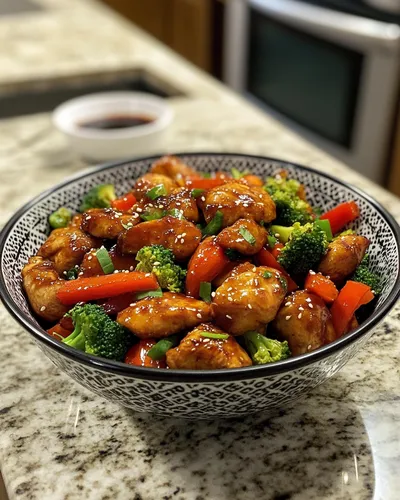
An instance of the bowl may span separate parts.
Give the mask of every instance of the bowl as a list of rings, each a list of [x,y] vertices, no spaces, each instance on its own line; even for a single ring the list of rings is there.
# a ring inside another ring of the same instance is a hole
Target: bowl
[[[71,149],[84,158],[96,161],[103,161],[114,160],[155,153],[163,150],[168,131],[168,127],[173,120],[173,113],[165,99],[147,93],[135,92],[105,92],[92,94],[69,100],[56,108],[52,116],[55,127],[61,131],[68,139]],[[132,118],[136,118],[136,124],[132,125]]]
[[[115,183],[119,195],[132,187],[132,180],[146,173],[155,158],[145,158],[107,165],[81,173],[38,196],[19,210],[5,226],[0,236],[0,292],[7,309],[32,337],[39,347],[54,364],[84,387],[111,401],[140,412],[149,412],[157,415],[192,418],[238,417],[257,412],[273,410],[293,402],[335,374],[364,346],[376,327],[396,302],[400,293],[399,270],[399,252],[400,230],[398,224],[382,206],[360,190],[330,176],[296,164],[269,158],[237,154],[190,153],[178,155],[188,164],[203,172],[226,171],[235,168],[263,176],[270,175],[283,168],[306,186],[307,196],[313,205],[328,209],[343,201],[354,200],[360,205],[361,218],[352,226],[372,241],[369,252],[373,269],[383,276],[383,291],[370,317],[355,330],[332,343],[312,352],[280,362],[237,369],[204,371],[142,368],[98,358],[75,350],[50,337],[40,326],[32,313],[22,290],[20,272],[29,257],[34,254],[47,237],[49,230],[47,219],[50,213],[63,205],[76,211],[83,195],[92,187],[100,183]]]

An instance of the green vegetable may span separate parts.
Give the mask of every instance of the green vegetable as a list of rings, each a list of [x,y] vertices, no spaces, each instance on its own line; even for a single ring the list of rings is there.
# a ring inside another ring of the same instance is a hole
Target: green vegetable
[[[199,294],[200,296],[205,302],[210,303],[211,301],[211,289],[212,291],[211,283],[209,282],[202,282],[200,283]]]
[[[268,279],[272,277],[272,273],[268,271],[265,271],[263,275],[264,278]]]
[[[122,222],[121,223],[122,227],[126,230],[130,229],[130,228],[134,227],[132,222],[129,222],[126,224]]]
[[[270,195],[272,195],[278,192],[285,192],[292,196],[297,196],[301,185],[297,180],[293,179],[288,179],[279,175],[275,175],[277,176],[267,178],[265,183],[264,188]]]
[[[242,255],[237,251],[233,249],[229,248],[224,250],[225,255],[232,261],[240,260],[242,257]]]
[[[72,318],[74,325],[74,330],[68,337],[63,340],[65,344],[90,354],[113,360],[119,361],[123,360],[130,344],[131,334],[116,322],[110,319],[101,307],[97,305],[88,303],[83,305],[77,305],[67,314]]]
[[[136,256],[138,263],[136,267],[136,271],[150,272],[154,273],[162,289],[166,289],[175,292],[182,292],[184,288],[184,284],[187,272],[174,262],[174,257],[172,251],[160,245],[152,245],[150,246],[146,246],[140,249]]]
[[[202,172],[202,177],[205,178],[211,178],[211,173],[207,172]]]
[[[239,179],[243,177],[249,173],[248,170],[246,170],[242,172],[235,168],[232,168],[231,171],[232,177],[235,179]]]
[[[142,220],[146,221],[150,221],[160,219],[164,217],[165,213],[163,210],[159,209],[154,209],[150,210],[147,210],[142,214],[140,216]]]
[[[172,208],[174,209],[169,210],[166,215],[169,215],[176,218],[180,220],[184,220],[185,218],[183,214],[183,211],[175,208]]]
[[[348,229],[344,231],[339,234],[332,239],[336,239],[343,236],[356,234],[356,232],[352,229]]]
[[[374,272],[369,269],[369,256],[370,255],[366,254],[360,264],[357,268],[354,274],[351,279],[355,281],[363,283],[371,288],[375,295],[380,295],[382,292],[381,278]]]
[[[221,334],[210,332],[201,332],[201,336],[212,339],[228,340],[229,336],[228,334]]]
[[[161,288],[157,288],[159,289],[147,291],[136,293],[135,298],[136,296],[136,300],[140,300],[149,297],[162,297],[163,295],[162,289]]]
[[[223,220],[223,213],[219,211],[218,210],[213,218],[206,226],[202,231],[203,236],[209,236],[217,234],[222,228]]]
[[[163,358],[168,350],[176,346],[179,342],[179,337],[176,335],[175,335],[162,339],[155,344],[148,352],[147,354],[151,359],[155,360],[159,360]]]
[[[268,235],[267,239],[268,247],[272,249],[275,245],[277,242],[276,236]]]
[[[203,194],[205,190],[203,189],[196,188],[191,191],[191,195],[193,198],[197,198]]]
[[[72,212],[68,209],[64,207],[61,207],[50,215],[48,220],[51,227],[54,229],[66,227],[68,226],[72,218]]]
[[[146,193],[146,195],[149,199],[154,200],[161,196],[163,196],[167,195],[167,191],[164,185],[162,184],[160,184],[155,186]]]
[[[293,226],[286,227],[286,226],[277,225],[273,225],[270,227],[270,231],[274,234],[274,237],[278,237],[280,242],[285,243],[287,243],[291,234],[293,230]]]
[[[100,184],[100,185],[93,187],[84,197],[82,202],[80,206],[80,212],[84,212],[91,208],[107,208],[111,206],[111,202],[116,199],[115,190],[113,184]]]
[[[315,224],[319,226],[326,234],[328,242],[332,241],[333,237],[331,228],[329,220],[321,220],[319,219],[315,221]]]
[[[110,274],[114,272],[114,266],[110,256],[106,248],[102,247],[96,251],[96,256],[105,275],[106,274]]]
[[[245,346],[252,359],[254,364],[262,364],[284,360],[288,358],[291,354],[287,341],[280,342],[279,340],[270,339],[256,332],[249,332],[244,335]]]
[[[254,246],[256,242],[256,238],[248,231],[246,227],[242,226],[239,228],[239,232],[244,239],[251,245]]]
[[[316,268],[326,251],[328,244],[326,233],[316,223],[308,223],[302,226],[298,223],[295,223],[291,234],[289,240],[279,254],[277,261],[286,269],[289,274],[304,274],[313,269]]]
[[[79,269],[80,268],[74,267],[73,268],[65,272],[66,279],[68,280],[72,280],[77,278],[78,277]]]

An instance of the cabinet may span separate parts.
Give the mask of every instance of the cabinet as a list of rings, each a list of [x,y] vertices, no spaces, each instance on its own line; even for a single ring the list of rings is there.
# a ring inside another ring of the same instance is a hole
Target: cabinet
[[[213,6],[214,0],[102,0],[107,4],[139,26],[147,31],[193,63],[206,71],[211,72],[213,61],[212,47],[213,41],[213,28],[214,24]]]
[[[392,192],[398,196],[400,196],[400,105],[399,105],[396,128],[394,136],[394,142],[393,146],[392,153],[391,163],[387,188]]]

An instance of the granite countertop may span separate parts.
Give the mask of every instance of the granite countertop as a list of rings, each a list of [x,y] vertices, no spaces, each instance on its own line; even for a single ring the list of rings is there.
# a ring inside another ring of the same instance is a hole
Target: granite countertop
[[[3,370],[0,379],[0,467],[10,499],[70,500],[85,499],[141,500],[178,499],[186,500],[309,499],[398,499],[400,489],[400,415],[399,341],[400,311],[399,306],[387,317],[365,349],[337,375],[293,407],[284,408],[274,416],[260,415],[232,421],[193,422],[139,415],[110,403],[83,389],[56,369],[0,305],[0,362]],[[103,6],[86,1],[39,0],[45,10],[0,18],[0,91],[37,84],[42,79],[61,79],[91,73],[144,69],[182,91],[183,96],[170,99],[176,115],[168,147],[169,152],[196,150],[246,152],[293,160],[333,174],[363,189],[376,198],[400,221],[400,201],[298,137],[273,119],[254,108],[131,25],[111,14]],[[0,222],[1,226],[23,202],[81,168],[86,164],[70,153],[62,136],[52,128],[48,113],[0,121]]]

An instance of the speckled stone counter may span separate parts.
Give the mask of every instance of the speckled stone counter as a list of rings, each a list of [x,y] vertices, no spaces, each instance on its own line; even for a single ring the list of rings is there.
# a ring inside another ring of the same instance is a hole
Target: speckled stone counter
[[[36,347],[0,304],[0,466],[10,499],[71,500],[86,499],[141,500],[252,500],[256,498],[283,500],[359,499],[396,500],[400,497],[400,341],[399,337],[400,307],[396,308],[379,328],[367,347],[336,376],[293,407],[284,408],[279,414],[258,416],[234,421],[193,422],[138,415],[110,403],[86,391],[58,371]],[[397,199],[327,156],[186,63],[136,29],[114,16],[105,16],[104,8],[88,2],[41,0],[46,11],[0,19],[0,89],[26,85],[45,77],[58,77],[139,67],[156,73],[187,95],[170,100],[176,114],[168,147],[169,151],[197,150],[247,152],[294,160],[331,173],[363,189],[379,200],[400,220],[400,204]],[[53,129],[48,114],[42,114],[0,121],[0,225],[4,222],[23,202],[86,165],[69,152],[62,136]]]

